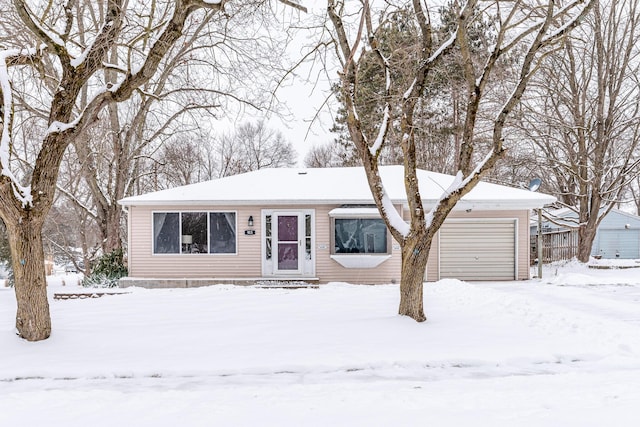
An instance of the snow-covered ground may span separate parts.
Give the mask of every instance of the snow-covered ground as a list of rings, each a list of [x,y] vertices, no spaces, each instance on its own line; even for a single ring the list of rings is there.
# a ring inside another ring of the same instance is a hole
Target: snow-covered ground
[[[120,289],[124,294],[91,299],[53,300],[53,293],[81,291],[74,275],[51,277],[50,290],[54,333],[48,341],[27,343],[14,336],[15,298],[12,289],[0,287],[0,426],[246,426],[637,426],[640,421],[640,269],[594,270],[571,264],[546,268],[542,280],[502,283],[467,283],[449,279],[425,285],[425,310],[429,320],[421,325],[395,314],[399,297],[397,285],[359,286],[335,283],[315,289],[267,289],[225,286],[190,289]]]

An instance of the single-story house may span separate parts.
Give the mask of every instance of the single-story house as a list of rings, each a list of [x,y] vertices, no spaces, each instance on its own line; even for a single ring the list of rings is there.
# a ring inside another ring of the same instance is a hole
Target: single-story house
[[[607,259],[640,259],[640,217],[614,208],[604,217],[599,226],[592,247],[591,256]],[[575,256],[577,248],[577,230],[570,226],[577,226],[577,213],[569,208],[551,210],[544,210],[542,217],[542,231],[545,251],[550,251],[550,260],[565,259],[566,257],[557,257],[562,251],[558,252],[558,247],[574,248],[570,251]],[[535,235],[537,231],[537,216],[531,221],[531,236]]]
[[[209,284],[285,280],[323,283],[337,281],[366,284],[395,283],[400,281],[401,257],[400,246],[392,238],[374,205],[363,167],[352,168],[266,169],[122,199],[120,203],[128,210],[128,259],[129,277],[122,279],[121,286],[177,287]],[[509,280],[529,278],[529,228],[530,210],[554,202],[553,196],[482,182],[460,201],[443,226],[432,246],[425,279],[457,278],[465,280]],[[388,196],[402,217],[409,219],[402,166],[383,166],[380,171]],[[418,175],[425,210],[429,209],[452,182],[453,176],[419,170]]]

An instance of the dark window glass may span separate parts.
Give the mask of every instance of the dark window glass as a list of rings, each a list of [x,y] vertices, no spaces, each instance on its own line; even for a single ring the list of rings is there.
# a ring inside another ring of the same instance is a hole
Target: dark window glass
[[[266,259],[269,260],[272,258],[272,219],[271,215],[266,215],[265,220],[265,251]]]
[[[154,241],[153,243],[154,253],[160,254],[179,253],[180,251],[179,213],[153,213],[153,225]]]
[[[335,219],[334,225],[335,253],[387,253],[387,229],[382,219],[369,219],[352,218],[348,219]]]
[[[182,229],[181,233],[182,253],[208,253],[207,228],[207,214],[204,212],[184,212],[182,215]]]
[[[232,212],[216,212],[209,214],[210,218],[210,253],[236,253],[236,214]]]
[[[278,216],[278,241],[298,241],[298,217],[294,215],[284,215],[282,216]]]
[[[306,216],[305,214],[305,245],[306,255],[305,255],[307,260],[311,260],[311,237],[312,239],[311,232],[311,215],[307,214]]]

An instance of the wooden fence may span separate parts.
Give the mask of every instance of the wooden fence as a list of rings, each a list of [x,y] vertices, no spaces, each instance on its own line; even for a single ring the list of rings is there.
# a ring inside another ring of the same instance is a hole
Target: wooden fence
[[[573,258],[577,255],[578,245],[578,234],[577,230],[570,230],[566,231],[561,231],[543,232],[542,237],[542,258],[544,263],[548,263],[563,260],[569,260]],[[531,251],[530,255],[531,265],[535,264],[537,257],[537,235],[531,235]]]

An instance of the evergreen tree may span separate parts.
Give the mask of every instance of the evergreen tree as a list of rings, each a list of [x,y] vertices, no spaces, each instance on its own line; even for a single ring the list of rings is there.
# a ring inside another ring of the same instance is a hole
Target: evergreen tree
[[[464,100],[464,76],[460,54],[455,50],[434,68],[427,79],[425,91],[414,116],[414,132],[416,136],[418,167],[444,173],[454,173],[457,169],[456,159],[460,148],[461,134],[464,121],[464,108],[459,107]],[[419,59],[419,29],[413,17],[411,5],[387,15],[384,22],[378,29],[378,38],[383,54],[389,58],[393,80],[400,83],[394,88],[409,87],[410,71]],[[377,118],[381,116],[385,104],[384,93],[384,73],[380,63],[373,52],[368,51],[364,55],[358,75],[358,90],[356,97],[365,135],[370,139],[374,139],[377,132]],[[341,154],[344,166],[360,165],[360,160],[346,128],[346,115],[338,86],[333,89],[340,104],[332,131],[338,135],[333,143]],[[478,21],[470,28],[471,47],[478,60],[484,60],[488,47],[495,39],[489,22]],[[437,45],[448,38],[456,27],[454,1],[450,2],[439,9],[440,25],[435,33]],[[397,125],[391,127],[389,134],[390,143],[381,157],[381,164],[399,164],[403,162],[399,146],[400,130]],[[400,95],[392,92],[391,97]]]
[[[12,280],[11,265],[11,259],[10,248],[5,223],[0,219],[0,267],[4,268],[9,274],[7,278],[8,281],[7,284],[11,284]]]

